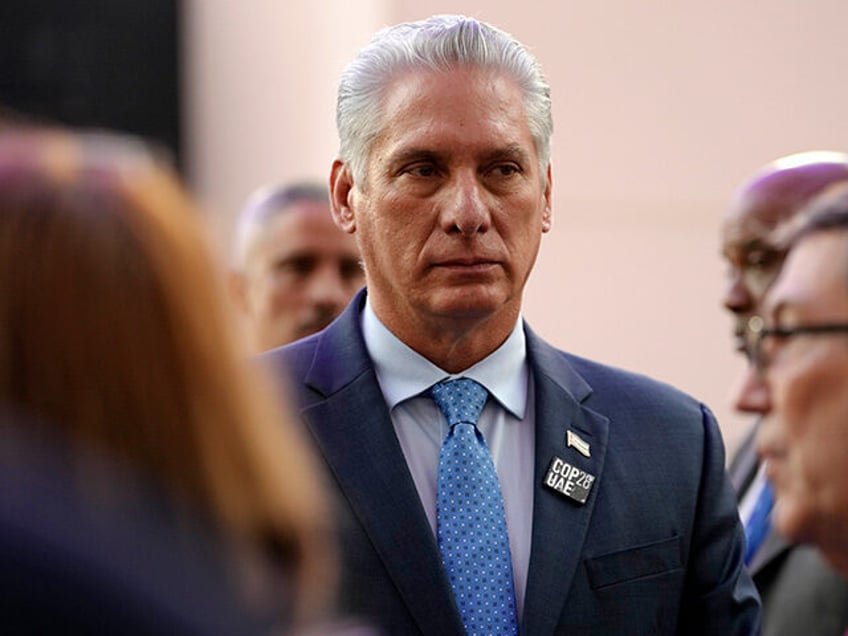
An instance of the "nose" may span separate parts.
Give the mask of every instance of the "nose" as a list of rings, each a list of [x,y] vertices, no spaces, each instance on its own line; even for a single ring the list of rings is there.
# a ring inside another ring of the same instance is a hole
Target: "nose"
[[[488,231],[491,221],[491,217],[486,201],[486,192],[474,173],[470,171],[458,173],[450,185],[443,215],[443,225],[446,232],[458,232],[465,236],[470,237],[477,233]]]
[[[765,415],[769,413],[771,409],[770,392],[768,386],[760,372],[756,371],[753,365],[749,364],[740,385],[736,392],[734,402],[734,406],[739,412],[755,413],[761,415]]]
[[[745,283],[744,278],[741,272],[733,272],[725,290],[723,298],[723,306],[734,314],[740,314],[752,311],[754,307],[754,298],[749,288]]]

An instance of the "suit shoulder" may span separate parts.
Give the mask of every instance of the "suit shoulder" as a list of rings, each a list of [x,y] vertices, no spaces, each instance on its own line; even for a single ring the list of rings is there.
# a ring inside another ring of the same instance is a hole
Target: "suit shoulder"
[[[271,370],[271,372],[278,376],[297,378],[302,378],[313,361],[318,340],[317,335],[313,335],[294,342],[262,353],[255,357],[257,361]]]
[[[704,410],[710,410],[698,400],[680,389],[668,383],[643,374],[602,363],[566,352],[559,351],[570,366],[591,386],[592,393],[587,402],[587,406],[599,401],[605,404],[616,403],[619,409],[641,411],[660,411],[678,416],[688,414],[701,418]]]

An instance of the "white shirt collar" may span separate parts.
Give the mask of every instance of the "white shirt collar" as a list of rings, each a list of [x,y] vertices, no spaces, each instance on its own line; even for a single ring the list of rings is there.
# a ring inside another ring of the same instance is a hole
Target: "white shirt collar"
[[[527,402],[527,383],[529,370],[526,359],[526,343],[522,317],[518,319],[514,328],[504,343],[488,356],[471,367],[457,374],[448,373],[413,350],[392,333],[375,314],[368,298],[360,320],[366,347],[375,367],[378,380],[390,410],[402,402],[418,395],[437,382],[450,378],[469,377],[482,384],[501,405],[519,419],[523,419]]]

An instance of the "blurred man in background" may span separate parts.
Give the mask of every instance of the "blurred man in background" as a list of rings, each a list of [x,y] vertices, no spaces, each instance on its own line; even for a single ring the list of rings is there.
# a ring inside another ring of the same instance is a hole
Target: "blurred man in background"
[[[300,182],[260,189],[249,198],[237,221],[234,256],[230,280],[230,291],[237,307],[245,317],[250,345],[254,351],[264,351],[293,341],[322,329],[337,316],[364,282],[357,245],[353,237],[337,228],[330,215],[328,186],[318,183]]]
[[[771,527],[769,516],[773,493],[767,483],[764,468],[757,459],[755,441],[758,423],[754,423],[731,463],[730,474],[740,500],[740,515],[745,523],[747,543],[746,562],[763,600],[763,634],[767,636],[806,634],[842,636],[848,621],[848,584],[826,565],[812,547],[795,546]],[[729,267],[729,282],[723,300],[724,305],[735,317],[736,348],[742,351],[747,321],[757,311],[766,291],[780,272],[787,250],[771,238],[776,229],[794,218],[813,197],[834,183],[848,179],[848,155],[834,152],[807,152],[787,156],[765,166],[737,190],[722,228],[723,254]],[[749,399],[737,400],[736,408],[745,412],[761,413],[761,408]]]
[[[745,350],[752,363],[738,400],[764,416],[757,438],[758,452],[767,466],[767,476],[776,493],[774,521],[777,528],[792,540],[816,544],[827,561],[848,576],[848,462],[848,435],[844,432],[848,413],[848,237],[848,182],[829,188],[804,211],[799,228],[791,228],[789,242],[791,249],[783,270],[763,301],[762,314],[751,318],[745,335]]]

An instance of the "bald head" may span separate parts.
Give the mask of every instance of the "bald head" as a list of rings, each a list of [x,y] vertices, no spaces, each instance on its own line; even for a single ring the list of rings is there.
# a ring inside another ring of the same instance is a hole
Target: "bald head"
[[[835,182],[848,180],[848,154],[835,152],[806,152],[787,156],[764,166],[750,179],[742,184],[735,194],[725,220],[725,230],[735,230],[753,220],[766,233],[770,232],[783,222],[791,218],[814,197]]]
[[[848,180],[848,153],[816,151],[789,155],[765,165],[736,190],[722,226],[722,252],[729,266],[729,279],[723,300],[725,307],[736,316],[735,334],[740,337],[748,318],[755,312],[766,290],[778,273],[786,253],[774,243],[773,236],[776,230],[792,219],[817,195],[833,184]]]

